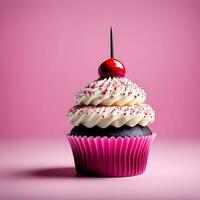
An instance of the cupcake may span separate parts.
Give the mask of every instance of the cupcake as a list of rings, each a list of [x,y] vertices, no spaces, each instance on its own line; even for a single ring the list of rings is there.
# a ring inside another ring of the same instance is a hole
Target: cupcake
[[[71,146],[75,163],[77,174],[111,177],[118,177],[133,176],[141,174],[145,171],[150,148],[156,134],[152,132],[148,126],[150,124],[155,120],[155,113],[150,105],[144,103],[146,98],[145,91],[135,83],[125,77],[125,66],[118,60],[113,57],[112,32],[111,33],[111,58],[110,58],[101,64],[98,70],[99,74],[99,79],[91,82],[78,92],[75,97],[76,105],[69,110],[67,114],[69,121],[75,126],[67,136],[69,142]]]

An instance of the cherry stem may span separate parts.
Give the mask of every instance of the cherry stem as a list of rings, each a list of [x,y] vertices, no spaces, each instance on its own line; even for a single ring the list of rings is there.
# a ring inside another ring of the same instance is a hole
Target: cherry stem
[[[114,58],[114,53],[113,42],[113,38],[112,27],[110,27],[110,54],[111,58]]]

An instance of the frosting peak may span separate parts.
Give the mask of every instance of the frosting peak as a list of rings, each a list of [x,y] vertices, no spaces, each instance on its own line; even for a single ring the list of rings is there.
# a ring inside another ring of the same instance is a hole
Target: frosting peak
[[[97,80],[90,83],[76,94],[76,103],[79,105],[91,105],[96,106],[100,105],[109,106],[123,106],[127,105],[129,106],[136,105],[134,104],[139,105],[145,101],[146,97],[144,90],[131,81],[126,78],[120,78],[112,77],[114,78],[109,77],[101,80]]]

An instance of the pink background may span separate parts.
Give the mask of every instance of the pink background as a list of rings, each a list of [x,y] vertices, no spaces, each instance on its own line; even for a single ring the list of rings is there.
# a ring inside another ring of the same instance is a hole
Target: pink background
[[[200,183],[200,165],[199,130],[200,94],[199,90],[200,80],[200,1],[188,0],[155,1],[151,0],[130,1],[84,0],[77,1],[59,0],[0,0],[0,148],[0,198],[7,200],[30,199],[51,200],[58,199],[68,200],[88,199],[97,200],[108,199],[123,200],[134,199],[149,200],[172,199],[200,199],[199,187]],[[69,132],[72,127],[66,119],[66,112],[74,103],[75,92],[80,89],[88,82],[98,78],[97,70],[100,64],[109,57],[109,27],[113,25],[116,58],[120,59],[127,67],[127,77],[145,88],[147,95],[147,103],[150,103],[157,112],[157,118],[150,128],[158,134],[151,150],[146,172],[141,176],[126,178],[102,178],[76,177],[74,165],[71,149],[66,141],[65,134]]]
[[[157,112],[157,119],[152,126],[153,131],[159,133],[159,137],[188,136],[199,136],[197,126],[199,120],[198,115],[200,108],[199,104],[200,98],[199,92],[200,54],[200,1],[65,1],[27,1],[1,0],[0,5],[0,65],[1,99],[0,104],[1,116],[0,133],[3,137],[46,136],[57,136],[69,132],[71,126],[66,119],[66,110],[74,104],[74,96],[76,91],[81,88],[88,82],[96,79],[98,66],[109,57],[109,28],[112,24],[114,30],[115,50],[115,56],[127,66],[127,77],[146,89],[147,97],[147,102],[151,104]]]

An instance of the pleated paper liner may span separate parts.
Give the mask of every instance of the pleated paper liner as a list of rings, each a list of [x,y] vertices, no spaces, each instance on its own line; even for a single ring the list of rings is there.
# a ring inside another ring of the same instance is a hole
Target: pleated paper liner
[[[76,170],[78,174],[95,175],[95,176],[112,177],[135,176],[143,173],[145,170],[149,153],[150,147],[152,143],[156,136],[155,132],[153,135],[145,136],[127,137],[121,138],[123,137],[109,137],[89,137],[73,136],[67,135],[68,140],[71,146],[74,158]]]

